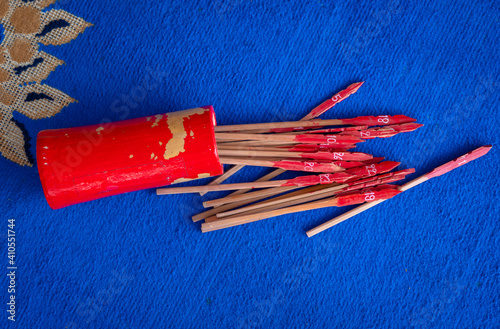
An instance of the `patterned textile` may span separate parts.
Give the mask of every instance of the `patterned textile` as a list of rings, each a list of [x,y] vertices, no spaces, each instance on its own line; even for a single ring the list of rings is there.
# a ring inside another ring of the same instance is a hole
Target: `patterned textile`
[[[0,21],[4,29],[4,37],[0,47],[0,151],[2,156],[21,165],[33,166],[25,150],[25,141],[27,137],[13,120],[13,112],[16,111],[34,120],[53,116],[75,100],[64,93],[47,85],[41,83],[54,69],[65,62],[47,53],[38,50],[40,43],[47,45],[60,45],[70,42],[92,24],[63,10],[43,10],[57,0],[39,0],[33,1],[11,0],[0,0]]]

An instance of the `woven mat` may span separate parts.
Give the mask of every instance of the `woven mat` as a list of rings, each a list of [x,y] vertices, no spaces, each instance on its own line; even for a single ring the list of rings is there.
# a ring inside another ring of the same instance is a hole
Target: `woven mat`
[[[4,157],[21,165],[33,166],[25,149],[25,136],[20,128],[13,120],[13,112],[16,111],[34,120],[53,116],[75,100],[64,93],[47,85],[41,83],[54,69],[65,62],[47,53],[38,50],[39,44],[50,45],[60,45],[70,42],[92,24],[63,10],[50,9],[44,10],[47,6],[52,4],[57,0],[41,0],[31,1],[13,0],[9,1],[0,0],[0,21],[4,29],[4,38],[0,46],[0,152]]]

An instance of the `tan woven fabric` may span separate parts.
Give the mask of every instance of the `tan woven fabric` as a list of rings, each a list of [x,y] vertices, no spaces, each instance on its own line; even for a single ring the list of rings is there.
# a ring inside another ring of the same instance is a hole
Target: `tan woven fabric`
[[[39,43],[46,45],[60,45],[70,42],[92,24],[63,10],[42,10],[57,0],[37,0],[33,1],[11,0],[0,0],[0,22],[3,26],[5,31],[4,38],[0,46],[0,152],[4,157],[21,165],[33,166],[25,151],[25,139],[21,130],[12,120],[14,110],[34,120],[53,116],[75,100],[64,93],[47,85],[41,84],[55,68],[64,62],[49,54],[38,50]]]

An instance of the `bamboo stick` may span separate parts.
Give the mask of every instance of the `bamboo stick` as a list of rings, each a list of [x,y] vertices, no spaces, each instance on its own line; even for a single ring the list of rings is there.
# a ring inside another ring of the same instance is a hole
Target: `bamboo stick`
[[[383,202],[387,200],[382,200],[373,201],[359,206],[354,209],[343,214],[312,229],[307,231],[306,234],[309,238],[348,219],[362,212]],[[428,178],[422,176],[399,187],[399,191],[403,192],[407,190],[428,180]]]
[[[314,127],[335,126],[344,124],[342,120],[335,119],[331,120],[324,120],[316,119],[314,120],[304,121],[282,122],[267,123],[247,124],[236,125],[216,126],[215,128],[215,132],[239,131],[252,130],[267,130],[285,128],[295,128]]]
[[[347,184],[340,185],[334,186],[328,188],[322,189],[316,191],[303,193],[292,196],[286,197],[288,198],[273,199],[266,202],[224,212],[218,213],[215,216],[219,218],[222,218],[258,209],[279,204],[279,208],[291,205],[298,204],[293,202],[303,203],[323,198],[328,196],[335,192],[340,191],[344,188],[350,186]]]
[[[345,169],[341,167],[332,163],[323,163],[315,161],[304,161],[306,162],[298,161],[275,161],[254,159],[244,158],[240,158],[220,157],[220,162],[224,164],[245,165],[267,167],[271,167],[280,168],[288,170],[304,171],[309,172],[317,172],[332,173],[342,171]]]
[[[235,165],[227,171],[223,173],[223,174],[219,176],[207,185],[208,186],[218,185],[225,181],[226,180],[231,176],[240,170],[245,166],[241,165]],[[199,194],[202,196],[206,194],[208,192],[200,192]]]
[[[325,145],[303,144],[292,144],[281,146],[276,146],[272,145],[266,146],[249,146],[227,145],[218,145],[218,150],[224,150],[257,151],[267,151],[290,152],[301,152],[305,153],[308,152],[320,152],[318,151],[327,152],[347,152],[347,148],[350,148],[351,146],[355,147],[355,145],[353,144],[336,148],[334,147],[329,147]]]
[[[335,160],[358,161],[370,160],[374,157],[369,154],[358,152],[328,152],[324,151],[310,152],[303,152],[279,151],[266,151],[244,150],[230,150],[218,149],[219,156],[233,156],[256,157],[274,157],[307,159],[328,160]]]
[[[215,127],[215,132],[225,132],[242,131],[266,129],[296,128],[315,127],[335,126],[342,125],[389,125],[415,122],[415,119],[402,115],[391,116],[387,115],[375,116],[367,116],[345,119],[335,119],[323,120],[317,119],[306,121],[282,122],[261,123],[253,124],[218,126]]]
[[[488,153],[492,146],[490,144],[476,149],[458,158],[438,167],[430,172],[415,179],[399,187],[399,191],[406,191],[432,178],[437,177],[451,171]],[[306,232],[307,236],[311,237],[348,219],[366,210],[379,204],[386,200],[380,200],[365,204],[332,219]]]
[[[345,89],[337,93],[330,98],[323,102],[308,113],[302,120],[310,120],[318,117],[330,109],[335,105],[340,102],[344,100],[351,95],[357,92],[358,90],[364,82],[357,82],[350,85]]]
[[[278,187],[255,191],[243,194],[235,195],[230,195],[223,198],[216,199],[203,202],[203,205],[205,208],[221,206],[228,203],[238,202],[246,200],[251,199],[257,196],[261,196],[267,197],[279,194],[295,189],[301,188],[297,186],[289,186],[287,187]]]
[[[217,141],[217,145],[220,146],[270,146],[274,147],[283,146],[292,146],[297,144],[298,143],[294,143],[275,141]]]
[[[239,213],[250,214],[249,212],[253,213],[286,207],[320,199],[330,196],[333,194],[361,189],[373,186],[391,183],[404,179],[407,174],[415,172],[412,168],[391,173],[384,174],[354,181],[345,184],[332,187],[326,186],[328,188],[309,191],[302,190],[297,192],[302,192],[304,193],[287,194],[283,197],[279,198],[273,198],[253,205],[225,212],[218,213],[216,217],[221,218],[231,216]]]
[[[209,207],[213,206],[216,207],[229,202],[235,202],[243,200],[247,197],[251,197],[260,193],[260,191],[255,191],[247,194],[243,194],[242,190],[239,190],[226,197],[219,199],[203,202],[204,207]],[[393,169],[398,163],[390,161],[383,164],[378,163],[385,158],[374,158],[366,162],[367,165],[376,165],[372,168],[370,168],[371,172],[376,172],[380,173],[387,172]],[[266,179],[272,174],[274,178],[274,173],[279,170],[284,171],[283,169],[279,169],[267,175],[258,180],[259,181],[262,179]],[[367,177],[364,174],[359,177]],[[354,184],[357,180],[353,181]],[[369,174],[368,176],[374,176]],[[356,171],[355,167],[353,170]],[[366,179],[363,180],[366,181]]]
[[[264,146],[259,146],[255,147],[249,146],[237,146],[231,145],[217,144],[217,147],[219,155],[221,150],[229,150],[250,151],[287,151],[287,150],[292,147],[284,147]]]
[[[251,199],[239,202],[228,203],[216,208],[213,208],[214,211],[212,212],[211,216],[205,218],[205,222],[210,222],[215,221],[220,219],[216,215],[227,210],[223,209],[232,205],[241,203],[250,204],[258,200]],[[272,200],[285,198],[291,196],[304,193],[303,191],[315,191],[320,189],[324,189],[329,187],[332,185],[316,185],[312,186],[303,188],[295,189],[290,192],[281,195],[276,197],[272,198]],[[266,202],[269,200],[264,200],[253,204],[257,205]],[[268,197],[257,196],[258,199],[264,199]],[[240,206],[235,206],[230,208],[233,209]]]
[[[242,206],[246,205],[255,201],[257,201],[266,198],[265,196],[258,195],[253,198],[250,198],[242,201],[224,204],[216,208],[209,209],[193,216],[192,217],[193,222],[197,222],[201,220],[206,219],[217,214],[221,212],[226,211]]]
[[[253,222],[260,220],[287,214],[304,211],[322,208],[330,206],[333,202],[335,198],[331,198],[326,200],[314,202],[287,208],[279,209],[267,212],[254,214],[226,219],[222,219],[215,221],[207,223],[202,224],[202,232],[204,233],[217,230],[222,229]]]
[[[157,189],[157,195],[183,194],[188,193],[197,193],[206,192],[204,193],[219,191],[223,191],[243,189],[249,188],[252,189],[257,189],[275,187],[279,187],[283,186],[289,182],[289,180],[276,180],[278,181],[256,182],[240,183],[217,185],[213,185],[180,187],[173,187],[161,188]]]
[[[276,177],[282,173],[286,171],[286,170],[279,168],[278,168],[256,180],[254,181],[259,182],[264,181],[268,181]],[[237,190],[227,196],[229,196],[243,194],[251,190],[252,189],[239,189],[241,190]]]
[[[264,219],[277,216],[304,211],[328,207],[344,206],[366,202],[366,200],[371,199],[375,200],[391,198],[401,192],[396,187],[398,186],[384,186],[383,188],[370,191],[370,192],[351,193],[322,200],[270,211],[224,219],[202,224],[202,232],[207,232],[222,229],[253,222]]]
[[[215,133],[215,137],[217,141],[231,140],[246,141],[263,141],[280,142],[293,143],[316,144],[320,144],[339,145],[365,142],[364,140],[355,136],[349,135],[334,135],[312,134],[286,135],[276,134],[256,134],[234,133]]]

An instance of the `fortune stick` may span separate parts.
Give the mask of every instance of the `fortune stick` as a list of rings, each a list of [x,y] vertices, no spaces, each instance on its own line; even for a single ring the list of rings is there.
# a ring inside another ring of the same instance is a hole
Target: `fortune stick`
[[[234,203],[238,203],[243,201],[254,200],[258,200],[273,196],[290,191],[295,189],[302,188],[299,186],[292,186],[288,187],[279,187],[269,188],[261,190],[247,192],[249,193],[235,195],[231,194],[225,197],[217,199],[205,201],[202,204],[204,208],[215,207],[219,207],[226,204]]]
[[[285,146],[236,146],[230,145],[218,144],[218,151],[219,155],[224,155],[220,151],[236,150],[241,151],[257,151],[280,152],[301,152],[305,153],[322,152],[345,152],[349,149],[356,146],[354,144],[331,147],[325,145],[303,144],[297,144]]]
[[[350,85],[345,89],[337,93],[329,99],[328,99],[316,107],[312,110],[304,117],[300,120],[303,121],[310,120],[318,117],[330,109],[338,103],[342,101],[351,95],[357,92],[358,90],[364,82],[358,82]]]
[[[397,175],[406,174],[411,171],[407,169],[396,172],[374,176],[353,180],[341,185],[337,184],[316,185],[304,188],[299,186],[270,188],[244,194],[232,195],[219,199],[212,200],[203,202],[203,206],[207,208],[212,206],[215,207],[193,216],[192,219],[195,222],[205,219],[206,223],[219,219],[214,215],[231,210],[268,197],[283,193],[289,193],[270,199],[274,201],[297,196],[302,198],[304,194],[313,193],[316,191],[331,189],[336,186],[341,186],[338,188],[347,188],[354,185],[364,184],[376,179],[381,179]],[[377,164],[385,158],[373,158],[366,165]],[[267,203],[269,200],[255,203],[254,206],[258,206],[263,203]],[[377,167],[381,172],[384,171],[384,167]],[[293,192],[289,191],[300,188],[300,190]],[[385,165],[385,170],[390,169]]]
[[[300,195],[311,192],[311,193],[316,191],[323,190],[331,188],[335,186],[347,186],[343,184],[342,185],[336,184],[328,184],[326,185],[316,185],[308,187],[296,189],[295,191],[287,192],[279,196],[273,198],[272,200],[277,200],[293,196]],[[241,203],[239,202],[236,203],[229,203],[219,207],[214,208],[215,214],[206,218],[205,217],[205,222],[211,222],[216,221],[221,219],[217,217],[217,213],[218,214],[231,209],[225,209],[228,208],[234,209],[240,206],[232,207],[232,205]],[[258,205],[266,202],[269,200],[265,200],[253,204]],[[245,196],[253,193],[251,192],[244,194],[238,196]]]
[[[303,198],[309,198],[319,196],[329,193],[339,192],[339,193],[381,184],[384,184],[402,179],[406,174],[414,172],[413,168],[385,174],[381,174],[374,176],[360,176],[365,178],[359,178],[355,180],[351,180],[346,182],[341,185],[337,184],[330,184],[318,186],[314,186],[290,193],[286,194],[251,205],[248,209],[240,208],[233,213],[238,213],[249,210],[262,208],[279,204],[279,206],[273,208],[282,208],[284,202],[294,202]],[[204,207],[219,205],[247,200],[245,198],[251,198],[252,202],[255,200],[255,196],[259,196],[259,191],[244,194],[229,196],[224,198],[203,202]],[[218,211],[213,213],[219,217],[223,217],[226,215],[217,215],[227,211],[238,207],[229,207],[231,208]],[[270,193],[265,189],[262,194],[265,192],[266,196],[262,196],[261,198],[269,197],[280,193]],[[272,209],[267,207],[265,210]],[[290,203],[285,206],[294,204]],[[397,179],[393,178],[397,175]],[[296,203],[304,203],[299,201]],[[264,210],[259,210],[259,212]]]
[[[223,156],[268,157],[284,157],[308,159],[327,160],[363,161],[373,159],[373,156],[369,154],[358,152],[328,152],[324,151],[310,152],[293,152],[285,150],[279,151],[271,151],[249,150],[229,150],[219,149],[218,152],[219,156]]]
[[[341,194],[346,194],[345,192],[365,189],[367,187],[374,187],[378,188],[387,184],[390,183],[405,179],[405,175],[397,175],[390,178],[377,180],[369,183],[361,184],[358,186],[352,186],[351,190],[347,188],[337,189],[331,189],[327,192],[317,191],[319,193],[311,193],[307,196],[293,200],[275,204],[267,205],[263,207],[256,209],[243,212],[239,212],[236,210],[232,215],[228,214],[232,211],[222,212],[218,213],[205,221],[207,222],[211,222],[223,219],[228,219],[240,216],[253,215],[253,214],[262,213],[278,209],[285,208],[310,202],[332,197],[333,196]],[[327,189],[323,190],[327,191]]]
[[[291,128],[318,127],[348,125],[366,125],[370,126],[381,125],[391,125],[407,123],[412,123],[416,121],[415,119],[402,115],[388,116],[390,115],[381,115],[376,117],[372,116],[362,116],[354,118],[344,119],[330,119],[324,120],[318,119],[307,121],[281,122],[262,123],[250,124],[233,125],[217,126],[214,128],[216,133],[227,132],[239,132],[243,131],[264,129]]]
[[[342,194],[335,197],[323,200],[304,204],[255,214],[230,218],[202,224],[202,232],[208,232],[227,228],[281,215],[304,211],[328,207],[338,207],[362,203],[370,200],[388,199],[400,193],[396,186],[386,185],[364,190],[358,192],[349,192],[343,195]]]
[[[328,174],[301,176],[287,180],[283,180],[260,182],[239,183],[208,186],[177,187],[169,188],[163,188],[157,189],[157,195],[177,194],[186,193],[195,193],[204,192],[221,191],[241,189],[249,188],[254,189],[260,188],[275,187],[304,186],[308,186],[320,184],[342,183],[356,176],[349,174],[346,172],[339,172],[334,174]]]
[[[402,123],[404,124],[390,125],[380,127],[376,127],[370,128],[367,126],[359,126],[339,128],[318,129],[314,130],[301,131],[300,133],[305,134],[314,134],[319,133],[323,134],[330,133],[338,133],[342,135],[353,135],[365,139],[372,139],[378,137],[391,137],[398,133],[411,132],[423,126],[423,124],[413,123]],[[357,128],[355,129],[348,129],[350,128]]]
[[[368,129],[370,127],[366,125],[362,125],[364,126],[358,126],[338,127],[334,128],[318,129],[309,129],[303,128],[305,129],[298,130],[291,132],[286,132],[282,134],[298,134],[319,133],[338,133],[346,131],[351,131]]]
[[[414,169],[406,169],[390,173],[371,177],[355,181],[345,183],[341,185],[327,187],[323,189],[319,189],[310,192],[301,190],[302,193],[295,193],[295,195],[290,195],[286,194],[285,197],[279,197],[268,200],[252,205],[233,210],[217,213],[216,216],[220,218],[234,215],[240,213],[245,213],[249,211],[260,210],[257,212],[280,208],[324,198],[335,193],[347,192],[353,190],[361,189],[373,186],[391,183],[404,179],[409,174],[414,172]]]
[[[244,197],[242,200],[235,202],[222,203],[214,205],[214,208],[205,211],[198,214],[192,216],[193,223],[201,220],[206,219],[219,213],[225,211],[240,207],[259,200],[282,193],[302,188],[298,186],[293,186],[291,187],[285,187],[269,188],[265,190],[260,190],[259,193],[249,197],[253,192],[248,193],[239,195],[235,195],[234,197]],[[315,189],[323,187],[327,187],[330,185],[315,185],[310,187],[306,187],[305,189]],[[205,206],[206,209],[210,206]],[[264,191],[268,191],[265,194]]]
[[[252,206],[259,206],[266,203],[270,200],[278,200],[299,196],[299,197],[305,194],[313,193],[317,191],[322,191],[331,189],[335,187],[337,190],[348,185],[346,184],[329,184],[325,185],[316,185],[304,188],[300,187],[297,189],[290,191],[285,191],[284,194],[265,200],[254,203]],[[214,211],[212,216],[208,216],[208,218],[205,218],[205,222],[209,222],[219,220],[219,214],[243,206],[258,200],[248,202],[244,201],[240,202],[234,202],[225,204],[219,207],[212,208],[216,211]],[[238,196],[245,196],[253,193],[251,192],[244,194]],[[262,197],[257,200],[265,199],[265,197]],[[262,208],[255,212],[261,212]],[[246,211],[245,214],[249,214]],[[276,193],[275,195],[280,193]],[[245,204],[241,203],[245,202]]]
[[[323,163],[316,161],[310,161],[304,162],[300,161],[278,160],[280,161],[265,160],[245,158],[238,158],[220,157],[221,163],[226,164],[235,164],[265,167],[270,167],[279,168],[287,170],[291,170],[311,172],[320,172],[329,173],[341,171],[345,169],[337,164],[333,163]],[[341,163],[344,165],[349,165],[346,163]]]
[[[218,142],[226,140],[239,141],[259,141],[282,142],[301,144],[318,144],[339,145],[352,144],[364,142],[364,140],[355,136],[347,135],[335,135],[313,134],[290,135],[278,134],[257,134],[235,133],[215,133],[215,137]]]
[[[238,203],[242,206],[241,202],[247,202],[245,204],[261,199],[289,191],[300,187],[295,186],[293,187],[280,187],[251,192],[244,194],[237,194],[239,195],[231,194],[223,198],[203,202],[203,206],[206,208],[211,207],[219,207],[226,204],[233,203]],[[356,179],[351,180],[341,187],[346,187],[353,184],[365,182],[368,178],[377,174],[382,174],[391,171],[400,163],[388,161],[380,164],[376,162],[383,158],[372,159],[372,164],[365,166],[365,170],[354,169],[357,174]],[[303,190],[303,192],[311,192],[319,189],[332,187],[339,184],[327,184],[322,187],[310,187]],[[202,216],[207,213],[216,214],[223,211],[223,209],[219,211],[206,211]],[[226,206],[224,210],[228,210],[236,208],[237,207],[230,207]],[[300,194],[301,190],[297,192],[293,192],[292,195]],[[196,216],[196,220],[203,219],[199,216]],[[277,198],[283,198],[288,195],[285,195]]]
[[[226,180],[231,176],[243,168],[244,168],[244,165],[236,165],[226,171],[221,175],[208,184],[206,185],[209,186],[218,185],[225,181]],[[202,196],[209,192],[200,192],[199,194]]]
[[[413,131],[423,126],[422,124],[414,123],[401,124],[355,130],[342,128],[338,129],[329,129],[307,130],[292,134],[267,134],[245,133],[240,132],[234,133],[229,132],[217,133],[215,134],[219,147],[230,146],[244,146],[259,141],[259,145],[290,143],[302,143],[328,145],[337,145],[342,146],[348,144],[354,144],[362,141],[358,139],[372,139],[377,137],[382,138],[392,137],[400,133],[409,132]],[[342,130],[334,135],[325,135],[328,133],[335,133],[335,130]],[[358,137],[356,139],[349,140],[346,136]]]
[[[415,179],[399,187],[400,192],[406,191],[413,187],[418,185],[432,178],[440,176],[453,170],[488,153],[492,146],[488,145],[476,149],[460,157],[434,169],[430,172]],[[380,200],[371,202],[358,207],[339,216],[312,229],[306,232],[307,236],[311,237],[346,220],[368,209],[377,205],[386,200]]]
[[[303,131],[302,134],[313,133],[317,132],[322,133],[331,133],[338,132],[341,134],[350,134],[363,139],[371,139],[377,137],[385,138],[387,137],[391,137],[398,133],[414,131],[423,125],[412,122],[400,123],[377,128],[365,129],[369,126],[361,126],[338,128],[333,128],[307,131]],[[313,150],[325,149],[329,145],[295,144],[297,145],[285,146],[287,147],[281,146],[283,148],[293,148],[293,151],[308,151],[308,149]],[[231,145],[223,144],[221,146],[222,150],[226,147],[234,150],[239,147],[243,147],[246,145],[257,145],[254,143],[265,143],[264,141],[256,142],[236,142]],[[382,116],[377,119],[377,124],[387,124],[391,122],[386,116]],[[345,145],[329,146],[332,147],[344,147],[346,151],[356,145]],[[245,193],[249,190],[238,190],[231,195],[236,195]],[[356,129],[349,129],[351,128],[358,128],[362,131],[356,131]],[[273,148],[280,148],[278,144]],[[230,163],[236,163],[234,160]]]
[[[205,208],[212,207],[217,207],[229,203],[242,201],[253,198],[262,193],[267,197],[285,192],[290,188],[282,187],[273,188],[260,191],[256,191],[243,194],[244,193],[238,194],[233,193],[223,198],[212,200],[206,201],[202,203]],[[387,172],[395,168],[399,163],[397,162],[393,162],[387,161],[382,164],[378,163],[383,160],[383,157],[377,157],[365,162],[365,169],[360,172],[355,168],[354,169],[357,173],[355,174],[362,174],[355,179],[358,179],[372,176],[378,173],[379,174]],[[266,178],[266,180],[260,180],[263,181],[267,181],[268,180],[266,176],[260,179]],[[377,165],[374,168],[373,165]]]
[[[349,135],[358,137],[364,139],[385,138],[392,137],[400,133],[411,132],[423,126],[422,124],[414,123],[409,123],[407,124],[395,125],[382,127],[378,127],[361,130],[355,131],[345,131],[338,134],[343,135]]]

